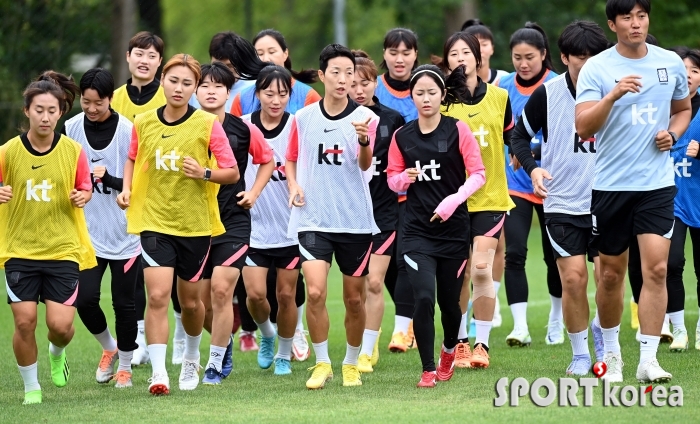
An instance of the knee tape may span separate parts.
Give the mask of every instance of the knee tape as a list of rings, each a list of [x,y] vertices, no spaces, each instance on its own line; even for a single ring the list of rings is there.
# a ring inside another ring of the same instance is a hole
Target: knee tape
[[[474,251],[471,263],[471,275],[473,286],[473,295],[472,300],[475,300],[483,296],[495,299],[495,291],[492,273],[492,267],[496,250],[490,249],[486,252],[482,252]],[[482,264],[486,264],[486,268],[479,268],[476,266]]]

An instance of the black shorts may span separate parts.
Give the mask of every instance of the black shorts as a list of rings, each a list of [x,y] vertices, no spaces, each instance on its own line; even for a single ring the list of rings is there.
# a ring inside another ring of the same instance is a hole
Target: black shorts
[[[366,276],[368,272],[369,259],[371,254],[372,244],[372,234],[327,233],[321,232],[300,232],[299,237],[299,248],[302,265],[305,261],[316,260],[323,260],[331,264],[334,252],[336,261],[342,274],[355,277]]]
[[[392,256],[394,253],[394,246],[396,242],[396,231],[383,231],[383,232],[373,235],[372,246],[372,254]]]
[[[211,246],[211,250],[205,265],[202,278],[207,279],[211,279],[214,267],[221,266],[232,267],[241,270],[245,264],[249,248],[248,244],[240,242],[234,242],[230,243],[225,243],[215,244]]]
[[[142,262],[143,268],[154,267],[170,267],[175,269],[176,276],[187,281],[195,282],[200,280],[210,251],[211,236],[185,237],[175,236],[149,231],[141,232]]]
[[[545,220],[546,230],[553,249],[555,259],[583,255],[587,255],[589,261],[598,256],[598,251],[594,246],[598,236],[594,236],[592,232],[592,222],[591,215],[572,215],[557,213],[545,213]]]
[[[638,192],[624,191],[603,191],[593,190],[591,206],[593,233],[598,236],[596,243],[597,247],[601,254],[616,256],[622,254],[628,249],[631,238],[641,234],[654,234],[670,239],[672,234],[675,220],[674,213],[674,199],[676,192],[676,186],[671,186],[655,190]]]
[[[470,240],[473,241],[476,236],[493,237],[491,238],[499,239],[504,225],[506,213],[504,212],[481,211],[469,213],[470,221]]]
[[[293,270],[297,270],[301,268],[299,249],[298,245],[277,248],[261,249],[250,248],[247,258],[245,262],[245,266],[253,267],[274,268]]]
[[[8,304],[25,301],[42,302],[50,301],[70,306],[76,306],[79,284],[79,266],[77,262],[62,260],[43,260],[9,259],[5,265],[6,288],[8,300]]]

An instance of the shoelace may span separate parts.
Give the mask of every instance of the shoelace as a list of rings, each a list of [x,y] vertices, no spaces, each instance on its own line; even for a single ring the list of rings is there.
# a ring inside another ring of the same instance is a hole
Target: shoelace
[[[458,343],[456,347],[456,357],[465,357],[469,356],[468,345],[462,343]]]
[[[624,365],[620,357],[620,359],[614,356],[609,358],[605,361],[608,368],[608,372],[621,372],[621,369]]]
[[[489,356],[487,351],[480,345],[479,346],[478,344],[472,353],[472,356],[482,356],[488,358]]]
[[[328,364],[321,363],[317,363],[317,364],[313,366],[308,368],[307,371],[313,371],[311,378],[316,378],[318,377],[317,373],[319,373],[323,372],[323,365],[327,365]]]
[[[191,379],[198,378],[197,372],[201,367],[197,362],[191,361],[185,361],[183,362],[184,372],[184,380],[189,380]]]
[[[674,328],[672,334],[673,332],[674,339],[683,335],[685,333],[679,328]]]
[[[568,366],[568,370],[573,370],[577,369],[580,363],[584,363],[584,366],[586,361],[584,358],[578,358],[574,357],[569,367]],[[588,367],[589,366],[584,367],[587,369]]]
[[[108,371],[112,363],[114,356],[110,356],[105,352],[104,351],[98,366],[100,370],[104,371]]]
[[[360,373],[358,368],[356,367],[350,367],[345,372],[349,378],[353,380],[358,379],[360,379]]]
[[[270,356],[274,354],[274,339],[273,337],[271,342],[266,342],[264,338],[260,346],[260,355],[263,356]]]
[[[303,348],[308,349],[308,342],[306,338],[307,334],[308,336],[308,331],[304,330],[299,331],[298,329],[295,333],[294,341],[293,342],[302,346]]]
[[[158,373],[154,373],[151,378],[150,377],[147,381],[148,383],[152,383],[157,381],[159,380],[163,380],[168,376],[163,376],[162,374]]]
[[[116,382],[122,384],[127,382],[131,376],[128,372],[124,371],[120,371],[116,373],[118,374],[113,375],[113,378],[115,378]]]

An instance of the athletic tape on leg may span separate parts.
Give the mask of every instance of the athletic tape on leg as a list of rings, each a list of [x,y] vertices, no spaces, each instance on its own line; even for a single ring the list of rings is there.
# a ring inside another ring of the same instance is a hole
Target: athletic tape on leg
[[[495,291],[492,273],[492,269],[495,253],[495,249],[490,249],[486,252],[481,252],[477,251],[477,243],[475,243],[471,264],[471,275],[473,287],[473,295],[472,300],[474,301],[483,296],[495,299]],[[482,265],[486,264],[486,268],[478,268],[477,265]]]

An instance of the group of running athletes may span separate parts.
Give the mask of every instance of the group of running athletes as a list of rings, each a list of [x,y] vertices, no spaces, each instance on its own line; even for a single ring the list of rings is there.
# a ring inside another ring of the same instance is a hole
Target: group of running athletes
[[[635,377],[647,383],[672,379],[655,359],[667,310],[673,329],[671,351],[687,350],[688,338],[683,319],[683,271],[686,228],[698,248],[700,212],[692,197],[700,187],[692,167],[699,153],[700,51],[681,48],[671,52],[647,42],[651,0],[607,0],[606,15],[618,42],[611,44],[598,24],[579,20],[567,26],[557,41],[566,72],[556,75],[545,31],[530,22],[510,36],[513,74],[489,68],[495,45],[490,29],[474,19],[446,40],[442,57],[433,56],[433,64],[417,66],[418,38],[410,29],[392,28],[384,39],[383,75],[367,53],[331,43],[320,54],[318,71],[292,72],[288,47],[279,31],[262,30],[251,43],[231,32],[215,34],[210,45],[211,64],[202,65],[189,54],[176,54],[161,68],[163,40],[145,31],[132,37],[126,55],[132,78],[116,90],[112,75],[102,67],[88,70],[78,83],[54,70],[43,73],[23,93],[29,129],[0,147],[0,262],[5,267],[7,295],[15,320],[13,347],[25,388],[25,404],[41,403],[35,332],[38,301],[45,302],[52,382],[65,387],[70,375],[65,348],[74,335],[74,311],[103,348],[95,380],[122,388],[132,386],[131,366],[151,362],[150,394],[169,394],[170,385],[166,367],[169,304],[177,311],[172,362],[181,365],[179,389],[194,390],[200,382],[200,342],[203,328],[212,336],[202,384],[217,385],[233,371],[233,334],[242,323],[241,350],[258,350],[258,365],[279,375],[292,374],[291,359],[306,360],[310,354],[302,319],[304,307],[316,362],[306,387],[319,390],[334,375],[328,351],[327,279],[333,255],[342,275],[347,345],[342,367],[343,386],[358,386],[378,362],[385,285],[397,307],[389,351],[418,348],[423,371],[417,387],[432,387],[451,378],[455,368],[488,368],[490,328],[501,324],[497,293],[505,270],[506,294],[515,325],[505,342],[511,347],[531,344],[526,315],[528,291],[525,263],[533,209],[539,217],[551,304],[546,344],[562,344],[568,332],[574,356],[565,374],[580,376],[590,373],[587,257],[594,262],[597,310],[591,326],[596,359],[607,363],[607,380],[621,383],[623,365],[618,341],[628,257],[639,321],[640,361]],[[100,284],[109,265],[117,339],[111,333],[100,305]],[[435,301],[440,307],[444,336],[437,366],[434,361]],[[57,124],[79,94],[82,111],[56,133]],[[308,85],[318,78],[325,88],[323,98]],[[253,334],[260,329],[259,347]]]

